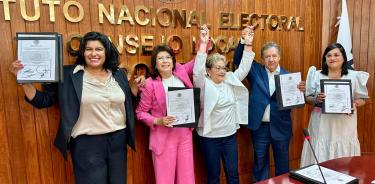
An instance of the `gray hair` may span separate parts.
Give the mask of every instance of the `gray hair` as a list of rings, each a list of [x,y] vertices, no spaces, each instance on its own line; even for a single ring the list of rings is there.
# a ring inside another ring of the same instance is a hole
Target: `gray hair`
[[[261,49],[261,57],[264,59],[265,52],[269,49],[272,48],[276,48],[280,57],[281,53],[281,49],[279,45],[275,42],[271,42],[273,41],[269,42],[268,42],[263,45]]]
[[[211,69],[214,65],[216,63],[219,61],[223,61],[226,66],[227,64],[227,62],[225,56],[218,53],[212,53],[214,54],[210,54],[207,59],[206,64],[206,68],[207,68]]]

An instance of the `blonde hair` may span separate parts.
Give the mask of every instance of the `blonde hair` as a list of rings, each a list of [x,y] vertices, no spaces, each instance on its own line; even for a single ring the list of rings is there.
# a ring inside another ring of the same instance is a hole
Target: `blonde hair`
[[[206,64],[206,68],[210,68],[209,69],[213,67],[215,63],[217,63],[219,61],[223,61],[226,66],[227,64],[227,62],[225,56],[218,53],[212,53],[214,54],[210,54],[207,59]]]

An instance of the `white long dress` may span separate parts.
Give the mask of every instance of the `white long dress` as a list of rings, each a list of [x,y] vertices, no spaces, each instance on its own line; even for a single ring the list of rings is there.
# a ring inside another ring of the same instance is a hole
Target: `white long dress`
[[[319,162],[324,162],[324,161],[342,157],[353,156],[360,156],[360,145],[357,132],[357,116],[356,109],[351,116],[344,114],[322,114],[320,107],[314,107],[310,119],[308,129],[310,134],[312,146],[314,149]],[[369,77],[368,73],[361,71],[357,71],[349,70],[347,75],[342,76],[341,79],[350,79],[352,86],[353,99],[364,98],[369,98],[366,84]],[[319,94],[320,90],[320,79],[328,79],[328,76],[321,74],[321,70],[317,70],[313,65],[309,69],[306,81],[306,96]],[[312,151],[307,142],[305,140],[303,147],[301,158],[301,167],[307,166],[315,163]]]

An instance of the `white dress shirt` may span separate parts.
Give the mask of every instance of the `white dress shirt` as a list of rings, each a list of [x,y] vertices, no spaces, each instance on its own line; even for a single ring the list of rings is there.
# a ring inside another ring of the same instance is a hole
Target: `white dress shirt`
[[[272,96],[275,91],[276,88],[275,83],[275,78],[274,76],[279,74],[280,72],[280,66],[278,66],[274,72],[270,72],[266,67],[266,69],[269,81],[269,88],[270,96]],[[270,104],[268,104],[263,115],[262,122],[270,122]]]

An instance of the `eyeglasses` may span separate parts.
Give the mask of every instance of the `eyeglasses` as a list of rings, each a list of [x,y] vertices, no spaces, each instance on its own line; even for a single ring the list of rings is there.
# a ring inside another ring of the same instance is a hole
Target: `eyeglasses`
[[[166,56],[164,57],[159,57],[158,56],[157,61],[160,62],[167,60],[170,61],[168,60],[172,60],[172,57],[170,56]]]
[[[213,66],[215,67],[211,67],[217,71],[226,71],[224,72],[228,71],[228,68],[227,67]]]

